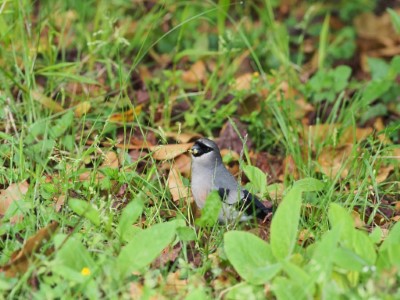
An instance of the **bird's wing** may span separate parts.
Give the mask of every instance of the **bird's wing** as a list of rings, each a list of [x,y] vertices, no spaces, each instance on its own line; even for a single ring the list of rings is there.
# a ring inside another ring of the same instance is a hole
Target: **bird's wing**
[[[241,206],[240,210],[244,210],[246,214],[252,216],[250,215],[255,216],[260,219],[264,219],[269,213],[273,213],[271,208],[267,208],[257,197],[246,190],[243,189],[242,192],[243,192],[243,196],[241,200],[236,204]]]
[[[238,201],[239,195],[238,185],[236,180],[229,172],[225,167],[221,167],[216,170],[215,176],[213,182],[213,189],[217,190],[224,202],[230,205],[234,204]]]
[[[218,191],[218,193],[222,201],[222,202],[226,203],[227,198],[229,197],[230,191],[229,189],[221,188],[219,188]]]

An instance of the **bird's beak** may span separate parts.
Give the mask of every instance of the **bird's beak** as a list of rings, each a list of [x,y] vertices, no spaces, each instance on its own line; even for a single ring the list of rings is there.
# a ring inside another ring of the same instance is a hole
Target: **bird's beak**
[[[193,147],[189,149],[188,152],[193,155],[195,156],[195,155],[199,153],[199,150],[197,145],[196,144],[192,146]]]

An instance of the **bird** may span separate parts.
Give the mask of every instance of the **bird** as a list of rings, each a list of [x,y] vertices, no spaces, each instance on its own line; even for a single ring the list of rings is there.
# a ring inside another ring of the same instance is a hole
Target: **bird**
[[[200,138],[194,142],[193,146],[189,150],[192,156],[191,173],[191,189],[196,205],[201,209],[203,208],[207,197],[214,190],[218,192],[222,202],[222,207],[217,219],[221,223],[228,223],[234,221],[247,221],[253,218],[254,216],[260,219],[265,219],[273,210],[263,205],[259,199],[241,186],[227,169],[223,163],[221,154],[219,148],[215,142],[206,138]]]

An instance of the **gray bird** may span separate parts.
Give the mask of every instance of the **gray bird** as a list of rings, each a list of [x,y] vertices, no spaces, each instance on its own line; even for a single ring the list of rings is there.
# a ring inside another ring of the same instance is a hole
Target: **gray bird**
[[[237,220],[244,221],[248,220],[255,216],[260,219],[264,219],[272,210],[266,207],[253,195],[241,187],[232,175],[226,168],[223,163],[219,148],[214,141],[204,138],[197,140],[189,151],[192,156],[191,185],[193,195],[196,203],[199,208],[203,208],[206,199],[209,193],[214,190],[218,191],[222,201],[222,208],[217,219],[221,222],[225,223]]]

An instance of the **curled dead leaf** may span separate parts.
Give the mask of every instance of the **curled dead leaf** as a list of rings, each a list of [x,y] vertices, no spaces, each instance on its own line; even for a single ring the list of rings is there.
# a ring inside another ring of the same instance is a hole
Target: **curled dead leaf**
[[[295,180],[299,179],[299,174],[294,158],[290,155],[283,160],[284,172],[285,173],[278,177],[280,181],[284,181],[284,176],[288,176],[288,175],[292,176]]]
[[[206,72],[206,67],[203,61],[199,60],[191,66],[189,70],[184,72],[182,75],[182,80],[187,83],[190,84],[197,84],[205,80],[207,71]]]
[[[31,91],[32,97],[34,100],[40,103],[45,107],[52,111],[53,112],[60,112],[64,110],[62,106],[49,97],[48,97],[37,91]]]
[[[340,147],[334,148],[325,148],[318,158],[318,162],[320,166],[320,171],[321,171],[328,176],[333,177],[340,173],[341,178],[345,178],[348,175],[349,171],[348,167],[347,160],[351,155],[353,146],[351,145],[345,145]]]
[[[197,138],[196,139],[201,137],[202,136],[196,133],[184,133],[168,132],[164,135],[169,138],[173,138],[175,140],[179,143],[187,143],[193,139]]]
[[[174,159],[173,167],[185,177],[188,178],[190,174],[191,170],[191,158],[187,155],[180,155]]]
[[[377,176],[376,175],[375,179],[377,183],[381,183],[387,179],[390,173],[394,170],[394,166],[392,165],[390,165],[385,167],[381,167],[378,169]]]
[[[172,168],[169,173],[168,178],[168,184],[169,190],[172,196],[174,202],[175,201],[176,202],[183,198],[183,199],[187,198],[190,194],[190,192],[189,187],[185,186],[182,180],[181,176],[179,172],[176,168]]]
[[[131,299],[136,300],[144,299],[143,298],[143,293],[144,285],[139,282],[131,282],[130,285],[130,291]]]
[[[89,101],[83,101],[76,106],[75,111],[75,115],[76,117],[80,117],[88,113],[91,107],[91,105]]]
[[[110,152],[106,152],[103,163],[102,164],[100,167],[101,168],[107,167],[112,168],[119,168],[119,162],[117,154],[113,151],[108,151]]]
[[[10,262],[6,264],[3,268],[7,277],[14,277],[20,274],[25,273],[33,262],[34,255],[51,237],[57,229],[59,225],[57,222],[54,221],[44,228],[40,229],[36,234],[28,239],[23,246],[22,249],[17,251],[12,254]]]
[[[238,91],[245,90],[249,90],[251,87],[251,83],[253,79],[253,73],[245,73],[236,78],[235,83],[232,88]]]
[[[165,160],[174,158],[188,151],[193,144],[194,143],[187,143],[183,144],[173,144],[157,146],[152,146],[148,148],[154,153],[152,155],[154,159],[159,160]]]
[[[365,223],[361,218],[360,213],[354,210],[351,213],[351,215],[352,217],[356,228],[360,229],[365,228]]]
[[[132,122],[135,118],[135,117],[141,113],[142,109],[142,105],[139,105],[135,107],[123,112],[119,113],[115,113],[110,116],[108,120],[112,123],[121,123]]]
[[[63,206],[65,202],[66,196],[67,195],[60,195],[56,200],[54,204],[55,211],[57,212],[61,211],[61,209]]]
[[[3,190],[0,191],[0,217],[4,216],[13,201],[20,201],[27,192],[29,187],[29,185],[27,181],[23,181],[23,182],[11,184],[7,189]],[[22,215],[16,215],[11,218],[10,223],[14,224],[22,220]]]

